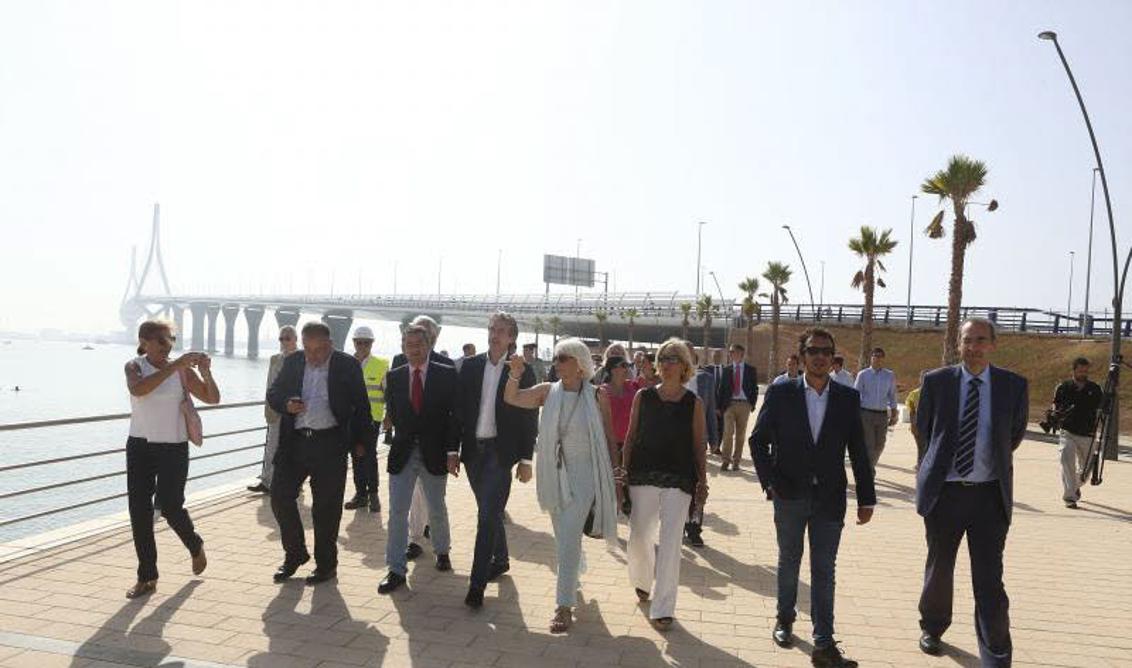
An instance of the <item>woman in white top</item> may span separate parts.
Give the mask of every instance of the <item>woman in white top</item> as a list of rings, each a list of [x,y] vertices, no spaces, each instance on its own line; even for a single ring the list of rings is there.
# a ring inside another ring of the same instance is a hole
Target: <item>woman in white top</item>
[[[138,560],[137,582],[127,591],[126,598],[135,598],[155,592],[158,575],[156,546],[153,529],[153,498],[156,491],[162,514],[190,552],[194,575],[203,572],[207,563],[201,538],[195,531],[184,505],[184,491],[188,470],[188,433],[181,405],[189,393],[206,403],[217,404],[221,398],[210,369],[211,360],[205,353],[189,352],[172,361],[168,358],[175,338],[170,323],[152,319],[141,324],[138,333],[138,357],[125,364],[125,373],[131,400],[131,419],[127,450],[127,490],[132,532]]]
[[[612,468],[619,456],[612,434],[610,403],[606,392],[589,384],[595,369],[587,347],[578,338],[559,340],[555,348],[554,365],[560,380],[523,389],[518,387],[525,363],[521,356],[512,356],[503,399],[509,404],[528,409],[542,407],[536,444],[536,492],[540,507],[550,514],[557,547],[557,608],[550,625],[550,633],[563,633],[570,627],[579,574],[584,570],[581,541],[588,514],[593,513],[591,536],[603,536],[611,550],[617,547],[617,495]]]

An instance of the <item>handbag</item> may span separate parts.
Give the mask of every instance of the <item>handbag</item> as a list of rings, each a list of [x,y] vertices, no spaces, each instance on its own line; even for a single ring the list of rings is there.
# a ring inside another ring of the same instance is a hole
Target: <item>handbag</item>
[[[203,442],[203,427],[201,418],[198,411],[193,404],[191,396],[188,391],[184,372],[180,372],[180,378],[184,395],[180,405],[180,411],[184,419],[189,442],[197,446],[201,446]]]

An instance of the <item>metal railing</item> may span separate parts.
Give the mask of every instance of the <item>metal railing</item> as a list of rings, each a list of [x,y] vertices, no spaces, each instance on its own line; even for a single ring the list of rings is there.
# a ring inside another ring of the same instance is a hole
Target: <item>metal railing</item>
[[[73,418],[4,424],[0,426],[0,432],[29,430],[129,419],[129,412]],[[126,497],[129,492],[121,492],[47,509],[8,519],[0,519],[0,528],[51,515]],[[0,500],[4,500],[125,475],[126,469],[114,471],[16,490],[0,494]],[[0,466],[0,473],[26,469],[124,453],[127,449],[122,447]],[[262,464],[262,456],[258,456],[255,460],[187,477],[186,482],[211,477]],[[213,452],[207,452],[191,457],[192,462],[263,448],[265,444],[261,442]],[[241,408],[264,405],[262,401],[247,401],[211,406],[201,406],[197,410],[208,411]],[[227,436],[264,431],[266,426],[252,427],[218,432],[204,435],[205,440]]]

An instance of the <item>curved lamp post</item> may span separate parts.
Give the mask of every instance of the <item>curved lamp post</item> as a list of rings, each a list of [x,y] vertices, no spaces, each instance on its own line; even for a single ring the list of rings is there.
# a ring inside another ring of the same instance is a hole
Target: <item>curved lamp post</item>
[[[787,230],[795,248],[802,266],[807,285],[808,292],[810,298],[811,312],[814,313],[814,299],[812,291],[812,287],[804,259],[801,252],[798,244],[790,226],[788,225],[782,225],[783,229]]]

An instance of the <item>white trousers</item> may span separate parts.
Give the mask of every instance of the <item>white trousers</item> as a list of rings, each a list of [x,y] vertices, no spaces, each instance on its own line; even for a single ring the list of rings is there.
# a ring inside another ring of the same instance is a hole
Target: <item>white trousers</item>
[[[635,588],[651,592],[650,619],[656,619],[674,616],[680,569],[682,537],[692,496],[679,489],[637,485],[629,487],[632,505],[628,546],[629,577]]]
[[[1088,436],[1082,436],[1062,430],[1059,433],[1059,449],[1061,469],[1061,477],[1063,489],[1063,501],[1075,501],[1079,499],[1081,486],[1080,475],[1086,464],[1089,448],[1092,442],[1092,438]]]
[[[424,542],[424,530],[428,522],[428,505],[419,478],[418,479],[415,486],[409,513],[408,523],[409,525],[409,540],[414,543],[421,544]]]

